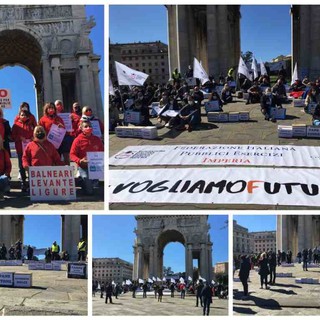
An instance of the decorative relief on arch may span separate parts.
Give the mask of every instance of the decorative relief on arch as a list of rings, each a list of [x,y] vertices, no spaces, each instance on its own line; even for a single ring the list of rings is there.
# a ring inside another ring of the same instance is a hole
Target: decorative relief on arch
[[[73,52],[73,45],[72,41],[67,39],[63,39],[60,43],[61,53],[64,54],[72,54]]]

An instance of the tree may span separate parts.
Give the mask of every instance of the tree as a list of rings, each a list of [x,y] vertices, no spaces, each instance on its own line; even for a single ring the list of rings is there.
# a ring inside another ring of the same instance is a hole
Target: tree
[[[163,270],[164,276],[172,276],[174,273],[171,267],[166,267],[164,266]]]
[[[250,63],[251,65],[253,58],[253,53],[250,51],[246,51],[244,54],[241,50],[241,56],[245,63]]]

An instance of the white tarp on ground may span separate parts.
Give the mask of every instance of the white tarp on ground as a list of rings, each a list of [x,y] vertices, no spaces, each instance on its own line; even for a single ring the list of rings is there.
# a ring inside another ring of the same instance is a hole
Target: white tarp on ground
[[[198,165],[221,166],[226,165],[247,166],[305,167],[320,168],[320,147],[310,146],[270,145],[170,145],[164,146],[146,145],[144,146],[129,146],[119,152],[110,158],[109,165],[120,166],[143,166],[166,165]]]
[[[320,206],[319,184],[320,186],[319,175],[320,171],[315,169],[282,169],[260,168],[236,168],[206,168],[164,169],[122,170],[110,170],[110,203],[171,203],[224,204],[256,204],[304,206]]]

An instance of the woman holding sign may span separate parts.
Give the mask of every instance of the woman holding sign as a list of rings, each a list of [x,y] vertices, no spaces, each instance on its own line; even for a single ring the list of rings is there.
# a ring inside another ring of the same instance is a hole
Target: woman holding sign
[[[26,176],[26,172],[22,164],[22,159],[23,151],[26,145],[32,140],[33,136],[33,132],[36,125],[34,117],[30,117],[30,113],[25,110],[20,110],[18,117],[15,118],[14,124],[12,128],[12,139],[15,143],[15,146],[18,158],[19,171],[21,179],[21,191],[26,192],[28,188],[26,181],[27,177]]]
[[[25,170],[28,170],[30,166],[59,166],[64,164],[60,159],[60,155],[52,144],[46,138],[46,133],[45,129],[41,126],[36,126],[33,133],[33,141],[28,144],[25,149],[22,158],[22,163]]]
[[[104,151],[104,148],[101,139],[93,134],[93,129],[90,121],[83,120],[80,125],[81,132],[74,141],[71,148],[70,155],[70,159],[75,162],[78,166],[79,173],[82,180],[82,187],[85,193],[92,196],[94,190],[93,189],[95,181],[89,179],[88,167],[87,152],[97,152]]]
[[[65,128],[64,122],[61,117],[60,118],[57,114],[56,106],[51,101],[50,103],[46,103],[43,108],[43,115],[40,119],[38,125],[44,128],[46,134],[47,136],[53,124],[54,124],[61,128]]]

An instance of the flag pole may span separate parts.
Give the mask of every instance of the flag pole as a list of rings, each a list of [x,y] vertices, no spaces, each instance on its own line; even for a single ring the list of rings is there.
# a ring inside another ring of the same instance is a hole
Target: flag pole
[[[122,95],[121,88],[119,81],[117,70],[115,62],[117,61],[114,61],[115,68],[118,82],[118,86],[119,90],[121,103],[122,107],[123,115],[123,124],[126,125],[125,122],[125,108]]]

